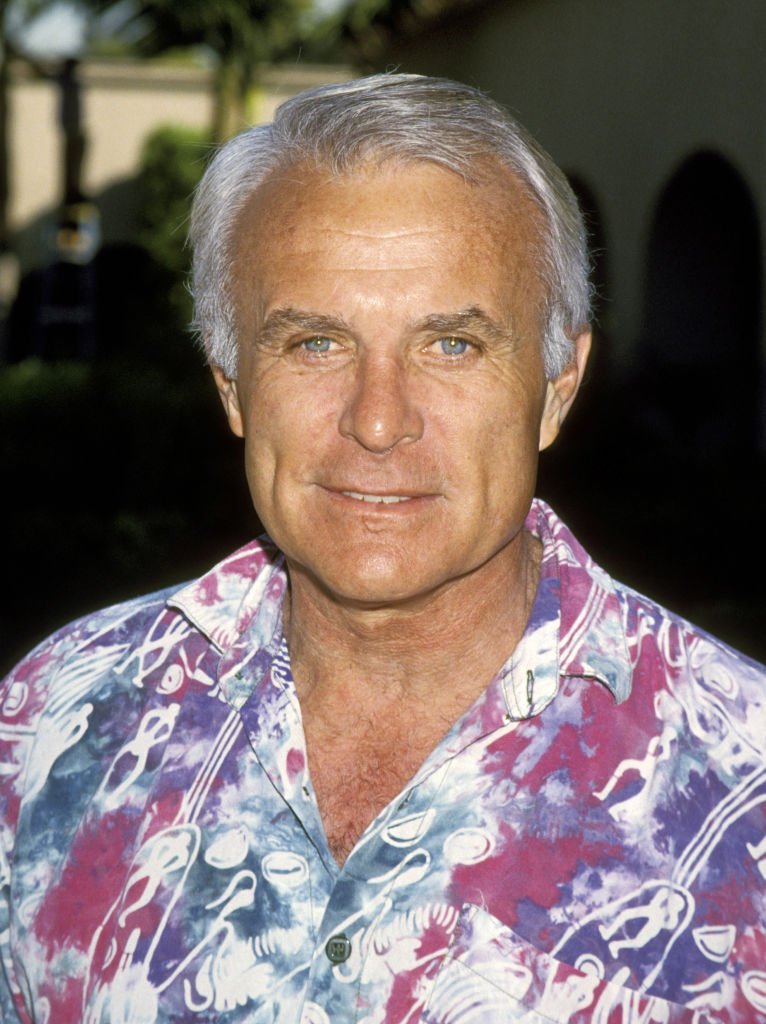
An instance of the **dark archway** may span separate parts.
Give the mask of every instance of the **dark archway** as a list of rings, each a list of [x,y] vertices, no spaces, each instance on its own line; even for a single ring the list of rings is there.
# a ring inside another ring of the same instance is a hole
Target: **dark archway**
[[[721,156],[705,151],[685,160],[663,188],[650,224],[643,329],[629,364],[616,365],[623,346],[601,346],[601,361],[554,450],[543,454],[540,493],[553,499],[593,555],[615,575],[746,650],[763,655],[763,556],[744,540],[759,535],[766,509],[766,471],[758,448],[761,393],[761,239],[756,207],[741,175]],[[604,244],[592,200],[578,182],[597,248]],[[596,280],[608,295],[607,266],[596,264]],[[607,332],[610,324],[608,307],[600,315]]]
[[[759,602],[764,559],[759,552],[743,552],[743,540],[759,533],[766,508],[766,484],[759,448],[759,407],[761,396],[761,239],[757,210],[746,182],[729,161],[715,152],[700,152],[685,160],[662,189],[650,228],[643,327],[625,407],[625,514],[633,522],[634,535],[651,555],[640,570],[639,589],[645,589],[734,641],[753,647],[738,625],[753,602]],[[724,607],[735,609],[729,619],[721,616]]]
[[[644,423],[661,457],[682,458],[699,466],[724,459],[740,462],[755,453],[758,438],[761,296],[761,245],[757,213],[747,184],[727,160],[714,152],[701,152],[686,160],[666,185],[658,202],[649,240],[644,328],[640,354]]]

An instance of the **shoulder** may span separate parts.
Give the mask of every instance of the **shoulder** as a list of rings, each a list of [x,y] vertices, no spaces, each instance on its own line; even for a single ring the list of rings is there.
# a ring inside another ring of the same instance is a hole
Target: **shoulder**
[[[732,681],[738,678],[746,688],[751,684],[762,691],[766,683],[766,667],[707,631],[624,584],[612,581],[614,592],[621,606],[626,645],[633,668],[634,675],[640,678],[655,674],[663,678],[717,678],[720,686],[729,692],[739,688]]]
[[[132,655],[141,656],[144,662],[153,663],[191,632],[197,632],[220,650],[226,645],[216,629],[222,621],[230,623],[233,630],[239,623],[245,608],[258,603],[260,593],[253,594],[254,584],[279,562],[279,553],[266,538],[250,543],[227,557],[200,577],[190,582],[178,584],[95,611],[64,626],[34,648],[9,674],[0,687],[0,714],[18,715],[23,694],[31,690],[48,689],[55,684],[61,672],[75,664],[78,680],[95,679],[112,665]],[[140,675],[131,682],[140,686],[143,681]]]
[[[245,613],[261,604],[259,583],[265,566],[274,566],[274,551],[266,545],[254,542],[224,560],[198,580],[165,589],[102,609],[68,624],[39,645],[16,666],[0,686],[0,826],[15,821],[22,800],[55,769],[63,771],[65,763],[106,764],[147,713],[172,715],[187,694],[216,695],[218,668],[225,648],[224,634],[236,635]]]
[[[655,693],[669,689],[678,694],[691,687],[699,700],[701,687],[718,687],[725,702],[762,704],[766,693],[766,668],[666,607],[614,578],[591,558],[568,528],[544,502],[535,501],[527,526],[542,539],[544,546],[543,577],[560,601],[560,651],[562,674],[595,678],[604,682],[618,702],[627,701],[635,707],[642,698],[651,702]]]
[[[686,772],[693,770],[708,778],[710,787],[735,790],[755,774],[760,779],[766,767],[766,667],[711,634],[628,587],[615,582],[613,590],[622,607],[623,625],[632,678],[629,694],[617,717],[634,727],[665,738],[676,752],[674,764],[684,763]],[[762,816],[766,803],[757,812]]]
[[[114,732],[118,743],[120,723],[132,720],[131,706],[140,704],[142,696],[134,686],[135,672],[129,663],[164,619],[170,627],[172,617],[179,615],[167,608],[167,598],[177,588],[171,588],[97,611],[63,627],[29,653],[8,675],[0,687],[0,832],[8,847],[25,796],[47,775],[58,755],[82,739],[98,705],[111,705],[112,720],[102,722]]]
[[[533,509],[532,527],[546,545],[549,575],[560,588],[562,673],[602,680],[622,707],[621,715],[648,722],[672,720],[673,727],[688,735],[690,742],[726,758],[729,745],[748,752],[743,764],[766,763],[766,667],[627,584],[617,581],[593,561],[562,521],[544,504],[538,501]]]
[[[74,660],[81,664],[91,661],[91,668],[96,669],[95,661],[102,669],[109,660],[107,652],[114,656],[141,642],[151,630],[158,617],[166,613],[168,599],[180,588],[170,587],[152,594],[139,597],[93,612],[64,626],[34,648],[7,676],[0,689],[0,721],[11,717],[16,721],[23,708],[29,715],[31,692],[48,690],[63,667]]]

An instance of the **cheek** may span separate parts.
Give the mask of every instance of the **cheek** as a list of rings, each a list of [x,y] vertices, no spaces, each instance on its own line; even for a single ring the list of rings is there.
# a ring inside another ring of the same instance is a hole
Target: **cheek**
[[[314,380],[309,388],[300,376],[286,378],[275,375],[260,381],[251,396],[245,421],[245,438],[248,473],[254,480],[271,480],[281,472],[287,471],[292,467],[305,466],[319,461],[337,433],[337,403],[329,387],[320,388]]]
[[[533,396],[521,389],[511,389],[500,386],[474,396],[459,406],[454,407],[441,418],[444,431],[449,433],[452,443],[462,447],[470,460],[472,451],[477,460],[486,454],[503,459],[505,455],[516,458],[531,445],[536,449],[541,415],[541,403]]]
[[[533,487],[537,470],[540,412],[536,403],[530,402],[528,396],[509,401],[506,393],[502,400],[484,407],[473,428],[458,436],[464,470],[474,476],[485,497],[486,502],[489,507],[508,505],[517,493],[524,500],[529,487]]]

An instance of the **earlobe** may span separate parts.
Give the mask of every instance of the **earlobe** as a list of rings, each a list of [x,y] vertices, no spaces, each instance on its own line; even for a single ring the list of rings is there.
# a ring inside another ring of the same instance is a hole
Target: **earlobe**
[[[543,450],[551,445],[557,436],[568,413],[573,404],[583,379],[591,346],[592,335],[588,330],[578,335],[574,341],[574,351],[572,359],[559,376],[547,382],[544,409],[540,427],[539,450]]]
[[[222,369],[214,366],[212,370],[214,378],[228,421],[231,430],[237,437],[244,437],[244,426],[240,403],[235,379],[227,377]]]

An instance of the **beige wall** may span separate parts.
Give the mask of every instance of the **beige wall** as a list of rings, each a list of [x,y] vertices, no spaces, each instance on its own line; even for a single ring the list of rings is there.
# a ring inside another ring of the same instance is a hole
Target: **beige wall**
[[[211,76],[206,71],[158,64],[103,60],[86,62],[82,70],[82,117],[88,141],[83,177],[86,191],[93,197],[131,178],[138,168],[142,146],[147,135],[158,126],[170,123],[202,128],[209,126],[212,112]],[[35,79],[18,67],[14,75],[11,96],[12,201],[10,214],[12,229],[17,233],[19,255],[24,269],[43,259],[46,218],[56,209],[61,197],[61,134],[58,122],[58,88],[55,82]],[[278,101],[313,84],[351,77],[347,68],[293,67],[267,69],[260,89],[254,95],[253,112],[255,121],[269,120]],[[122,204],[123,191],[104,210],[105,237],[110,240],[130,234],[130,203]]]
[[[461,9],[461,16],[413,39],[394,41],[380,62],[405,71],[447,75],[481,87],[514,111],[564,169],[589,183],[601,212],[611,273],[613,327],[618,344],[628,351],[636,342],[640,331],[646,245],[655,204],[665,183],[688,155],[710,149],[724,156],[744,176],[766,227],[766,77],[763,70],[766,41],[766,4],[761,0],[618,0],[497,0]],[[766,295],[766,263],[763,270],[763,290]]]
[[[125,65],[115,69],[94,64],[85,68],[83,112],[89,142],[84,175],[86,191],[92,194],[137,171],[143,142],[150,131],[159,125],[172,123],[203,129],[209,126],[212,110],[209,76],[203,73],[169,68],[152,68]]]
[[[201,71],[138,65],[126,62],[92,62],[83,67],[82,118],[88,142],[82,177],[87,194],[94,195],[134,175],[138,167],[142,145],[149,131],[168,122],[204,128],[211,120],[210,76]],[[59,120],[59,91],[56,82],[36,80],[21,69],[15,74],[11,94],[11,227],[17,234],[22,267],[43,259],[46,218],[60,203],[62,142]],[[121,234],[117,217],[117,234]],[[106,223],[107,234],[112,224]]]
[[[10,214],[11,228],[17,229],[52,203],[59,177],[59,145],[55,129],[56,107],[54,89],[46,83],[26,80],[16,83],[11,93],[10,106],[12,119],[10,137],[11,203]]]

